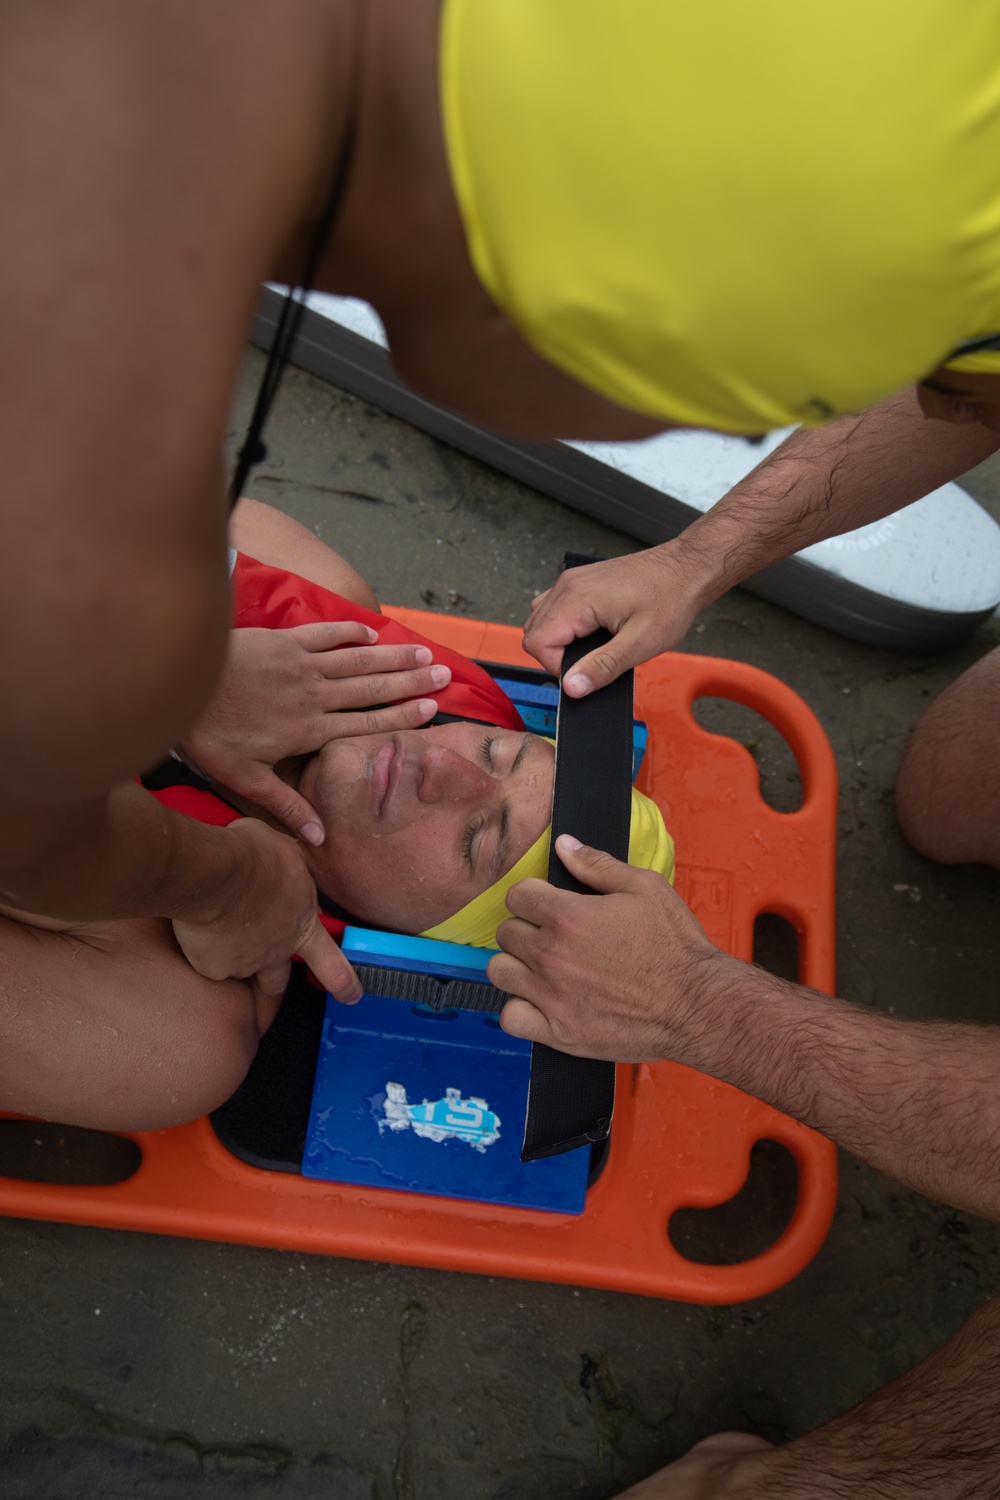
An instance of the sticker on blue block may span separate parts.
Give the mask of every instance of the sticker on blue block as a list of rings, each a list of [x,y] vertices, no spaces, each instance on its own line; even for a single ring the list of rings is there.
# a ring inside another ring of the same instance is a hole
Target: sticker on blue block
[[[412,1128],[417,1136],[438,1143],[448,1139],[462,1140],[482,1154],[500,1138],[500,1117],[490,1109],[486,1100],[478,1098],[463,1099],[459,1089],[447,1087],[444,1099],[413,1104],[408,1101],[404,1085],[388,1080],[382,1106],[384,1118],[377,1119],[380,1133],[386,1128],[396,1132]]]
[[[570,1214],[583,1212],[589,1166],[588,1148],[528,1164],[520,1161],[530,1065],[530,1044],[504,1034],[492,1018],[469,1012],[428,1013],[403,1002],[367,996],[356,1006],[347,1008],[328,998],[302,1169],[305,1177]]]

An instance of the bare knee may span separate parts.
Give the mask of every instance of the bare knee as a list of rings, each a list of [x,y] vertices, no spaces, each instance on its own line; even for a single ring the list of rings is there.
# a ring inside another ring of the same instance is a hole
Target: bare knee
[[[136,1088],[109,1103],[109,1110],[118,1116],[116,1123],[105,1122],[101,1128],[140,1130],[168,1128],[206,1115],[229,1099],[243,1081],[257,1053],[260,1040],[274,1012],[262,1023],[250,986],[242,981],[213,982],[191,973],[197,1015],[163,1046],[151,1049],[136,1080]]]
[[[956,740],[948,726],[934,721],[926,723],[926,714],[914,729],[901,761],[895,783],[895,810],[900,829],[910,845],[925,858],[944,863],[959,863],[977,860],[975,829],[971,827],[965,803],[967,788],[962,785],[967,769],[960,741]]]
[[[90,1052],[72,1080],[35,1075],[27,1080],[23,1100],[11,1105],[19,1112],[104,1131],[135,1131],[171,1128],[201,1117],[224,1103],[242,1083],[255,1057],[261,1035],[248,985],[236,981],[212,986],[218,992],[209,997],[195,1023],[179,1027],[173,1035],[162,1034],[159,1029],[141,1025],[137,1036],[117,1036],[95,1052]]]
[[[905,838],[924,857],[945,863],[981,862],[1000,867],[1000,652],[996,650],[976,664],[945,691],[924,712],[910,736],[897,776],[895,794],[897,816]]]
[[[22,1114],[105,1130],[157,1129],[187,1122],[218,1106],[240,1086],[278,1002],[261,1001],[243,981],[212,982],[192,971],[177,947],[167,923],[150,919],[54,931],[0,919],[0,1107]]]

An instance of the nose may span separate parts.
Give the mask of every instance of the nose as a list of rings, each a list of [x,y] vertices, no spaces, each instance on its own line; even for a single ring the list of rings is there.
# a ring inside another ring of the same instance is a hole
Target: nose
[[[451,749],[440,745],[428,745],[421,752],[418,798],[423,803],[464,802],[483,798],[496,786],[487,772],[465,757]]]

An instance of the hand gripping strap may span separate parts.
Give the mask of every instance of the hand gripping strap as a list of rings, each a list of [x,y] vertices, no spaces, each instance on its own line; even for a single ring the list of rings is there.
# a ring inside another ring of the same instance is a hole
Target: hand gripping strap
[[[595,895],[568,873],[555,850],[555,839],[564,831],[624,862],[628,859],[631,809],[633,674],[630,670],[608,686],[580,700],[559,696],[549,882],[560,889]],[[610,1131],[615,1089],[615,1065],[611,1062],[577,1058],[536,1043],[533,1047],[522,1161],[533,1161],[605,1139]],[[586,654],[612,638],[603,629],[574,642],[564,650],[562,676]]]

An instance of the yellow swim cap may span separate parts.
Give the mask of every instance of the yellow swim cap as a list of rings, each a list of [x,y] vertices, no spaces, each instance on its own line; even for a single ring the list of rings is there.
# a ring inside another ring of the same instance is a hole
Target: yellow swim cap
[[[420,934],[421,937],[481,947],[495,947],[498,925],[510,915],[506,907],[506,894],[517,882],[530,877],[547,878],[551,825],[503,877],[451,917]],[[656,870],[672,882],[674,874],[674,843],[666,828],[658,807],[650,798],[633,788],[629,848],[629,863],[637,867]]]
[[[925,376],[974,335],[1000,332],[1000,2],[991,0],[839,0],[835,6],[804,6],[800,0],[706,0],[685,4],[652,0],[444,0],[440,90],[449,164],[474,270],[496,304],[537,353],[582,383],[627,408],[676,424],[750,433],[857,410]]]

